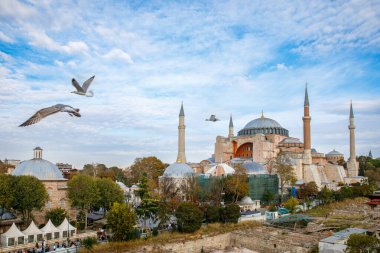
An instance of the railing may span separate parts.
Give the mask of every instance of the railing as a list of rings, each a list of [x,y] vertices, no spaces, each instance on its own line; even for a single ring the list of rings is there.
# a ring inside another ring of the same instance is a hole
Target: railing
[[[0,247],[0,253],[5,252],[3,253],[13,252],[17,252],[18,250],[31,249],[35,248],[36,243],[34,241],[33,243],[21,244],[5,247]],[[82,239],[90,237],[97,237],[97,232],[95,231],[88,231],[90,232],[81,233],[70,236],[69,240],[73,241],[75,240]],[[54,252],[65,252],[70,253],[77,252],[77,251],[79,247],[68,247],[66,248],[60,248],[55,250]],[[53,245],[57,242],[66,242],[68,238],[60,238],[48,240],[45,240],[45,245]]]

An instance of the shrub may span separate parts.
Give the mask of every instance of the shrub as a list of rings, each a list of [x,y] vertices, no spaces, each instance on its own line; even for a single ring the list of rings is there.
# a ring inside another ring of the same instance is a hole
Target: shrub
[[[228,204],[230,205],[226,205],[222,210],[221,217],[223,222],[230,222],[237,223],[239,218],[240,218],[240,207],[236,204]]]
[[[207,222],[211,223],[216,222],[218,222],[220,218],[219,212],[219,208],[215,206],[207,206],[205,211],[206,215],[205,214]]]
[[[177,222],[178,230],[181,232],[190,233],[188,232],[193,232],[197,230],[201,227],[203,217],[203,213],[194,203],[188,202],[183,202],[185,203],[181,203],[177,210],[175,214],[177,218]]]

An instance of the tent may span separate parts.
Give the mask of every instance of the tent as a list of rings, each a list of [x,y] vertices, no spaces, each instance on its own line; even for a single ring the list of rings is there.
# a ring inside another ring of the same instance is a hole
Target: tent
[[[3,246],[4,247],[16,245],[20,244],[24,244],[25,237],[24,233],[21,232],[14,223],[13,223],[11,227],[5,233],[1,234],[1,242]]]
[[[69,236],[74,236],[72,235],[76,234],[76,228],[69,223],[66,217],[64,220],[57,228],[58,229],[61,231],[61,236],[62,238],[66,238],[68,234],[68,231],[70,231]]]
[[[53,225],[50,219],[49,220],[46,225],[42,228],[40,229],[45,235],[46,239],[48,240],[55,239],[60,237],[60,230]]]
[[[22,231],[25,235],[28,243],[36,242],[44,240],[43,239],[43,232],[39,229],[38,228],[33,221],[32,221],[28,227],[28,228],[23,231]]]

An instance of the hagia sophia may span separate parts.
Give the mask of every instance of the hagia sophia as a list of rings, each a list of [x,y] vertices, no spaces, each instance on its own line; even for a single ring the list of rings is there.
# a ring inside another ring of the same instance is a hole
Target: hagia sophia
[[[162,178],[173,178],[178,184],[190,175],[201,174],[212,176],[218,176],[230,174],[234,172],[233,166],[237,163],[242,164],[247,171],[247,175],[258,174],[271,174],[268,170],[268,161],[280,156],[284,156],[289,159],[296,175],[298,184],[306,183],[314,181],[320,189],[325,186],[331,189],[335,189],[340,184],[349,184],[365,180],[365,178],[358,175],[358,163],[356,160],[354,115],[351,102],[349,117],[350,156],[347,162],[347,168],[342,167],[345,162],[343,154],[335,150],[335,149],[325,155],[319,152],[311,146],[311,117],[309,111],[310,106],[307,86],[305,90],[303,125],[303,142],[298,138],[289,136],[289,131],[281,126],[277,121],[265,117],[263,113],[260,118],[255,119],[247,123],[235,136],[232,115],[230,118],[228,136],[216,136],[215,149],[212,158],[193,164],[187,164],[185,154],[185,125],[184,121],[185,117],[183,106],[182,104],[179,115],[178,154],[177,161],[166,169]]]

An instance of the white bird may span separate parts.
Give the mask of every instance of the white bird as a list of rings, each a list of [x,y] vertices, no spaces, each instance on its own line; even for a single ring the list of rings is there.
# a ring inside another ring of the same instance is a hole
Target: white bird
[[[76,89],[76,91],[72,91],[71,93],[74,93],[79,95],[83,95],[89,97],[93,97],[94,93],[91,90],[87,92],[88,88],[95,77],[96,76],[92,76],[92,77],[85,81],[82,86],[73,78],[72,80],[72,84]]]
[[[206,121],[210,121],[215,122],[220,120],[214,116],[216,115],[211,115],[209,119],[205,119]]]
[[[38,122],[44,118],[50,115],[54,114],[58,112],[66,112],[71,116],[81,117],[81,114],[79,113],[79,109],[71,107],[72,106],[61,104],[57,104],[55,105],[50,107],[44,108],[36,112],[35,114],[22,124],[18,127],[24,127]]]

